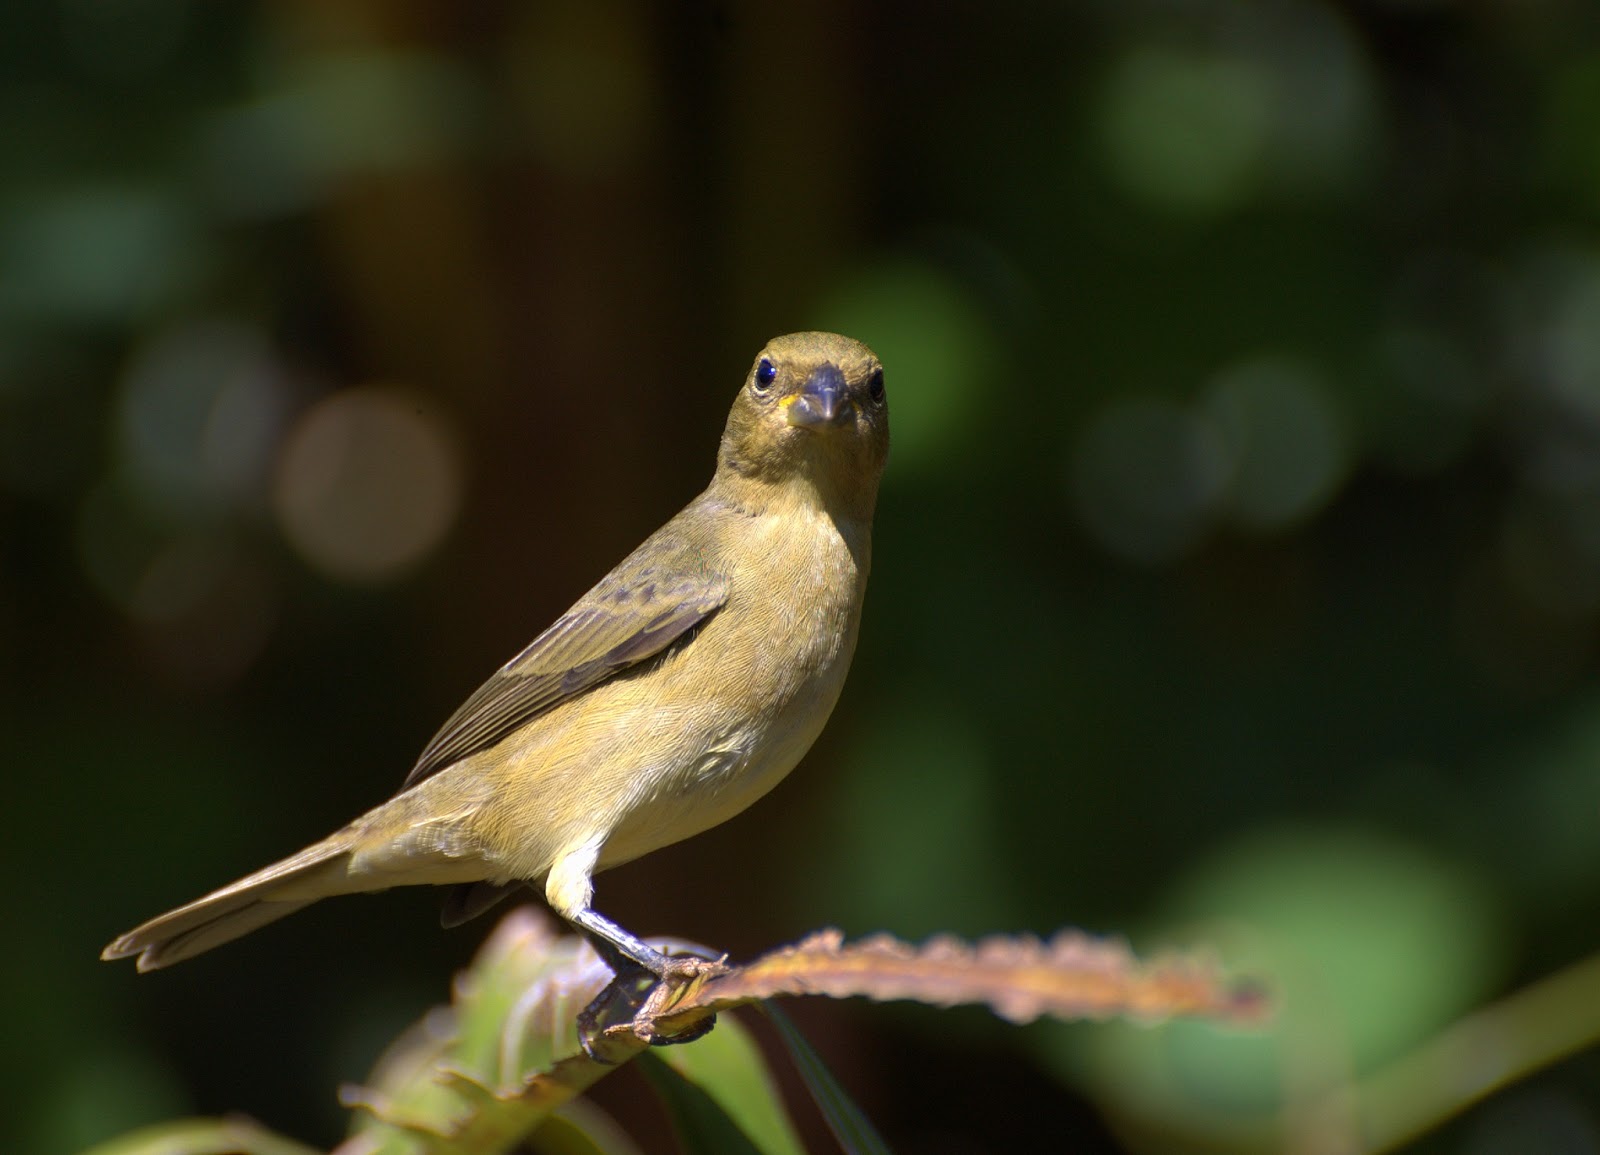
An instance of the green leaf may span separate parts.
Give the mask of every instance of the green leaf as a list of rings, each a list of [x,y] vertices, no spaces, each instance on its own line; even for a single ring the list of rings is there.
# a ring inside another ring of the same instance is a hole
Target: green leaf
[[[762,1155],[761,1151],[707,1092],[679,1074],[658,1055],[647,1053],[638,1059],[638,1068],[660,1096],[684,1149],[688,1151],[718,1155]]]
[[[147,1127],[95,1146],[82,1155],[322,1155],[318,1150],[275,1134],[247,1120],[235,1119],[188,1119]]]
[[[831,1131],[847,1155],[890,1155],[890,1149],[858,1106],[851,1100],[789,1018],[767,1001],[759,1005],[777,1028],[813,1098],[822,1112]]]
[[[766,1061],[745,1025],[725,1012],[714,1030],[694,1043],[657,1050],[647,1057],[657,1060],[642,1067],[669,1105],[691,1150],[755,1151],[765,1155],[803,1155],[804,1149],[785,1109]],[[714,1119],[705,1118],[707,1111],[736,1128],[743,1144],[721,1136]],[[682,1079],[670,1079],[661,1067],[669,1068]],[[708,1131],[692,1131],[690,1125],[713,1127]]]
[[[526,1149],[536,1155],[641,1155],[641,1150],[611,1117],[587,1100],[576,1099],[556,1111],[525,1140]]]
[[[546,925],[508,921],[501,924],[505,931],[488,942],[468,972],[457,982],[457,1035],[453,1055],[455,1063],[489,1088],[518,1088],[531,1074],[547,1071],[558,1059],[578,1053],[575,1017],[589,997],[584,978],[601,964],[581,958],[581,942],[574,938],[555,938]],[[574,988],[584,988],[583,994],[574,994]]]

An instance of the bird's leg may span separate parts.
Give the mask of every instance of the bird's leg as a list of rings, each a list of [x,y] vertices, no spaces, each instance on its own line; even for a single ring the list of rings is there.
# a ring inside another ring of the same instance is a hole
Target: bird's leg
[[[650,995],[662,981],[691,977],[704,965],[704,960],[692,957],[675,958],[655,949],[592,909],[584,908],[568,917],[583,934],[614,975],[613,980],[578,1016],[579,1034],[585,1050],[593,1058],[600,1058],[591,1043],[604,1028],[604,1021],[615,1002],[621,1002],[628,1018],[636,1016]],[[702,1036],[715,1025],[715,1015],[710,1015],[689,1029],[674,1035],[656,1035],[650,1038],[651,1045],[668,1045],[689,1042]]]
[[[613,973],[615,984],[644,992],[672,970],[673,960],[594,910],[585,908],[572,915],[570,921],[578,928]]]
[[[680,983],[700,974],[708,964],[699,958],[673,958],[648,945],[592,908],[592,877],[604,839],[597,836],[574,845],[557,857],[546,876],[545,889],[550,906],[585,936],[614,975],[613,980],[578,1016],[579,1036],[586,1054],[600,1060],[593,1043],[602,1037],[606,1024],[623,1018],[636,1023],[662,990],[662,983]],[[709,1015],[703,1023],[672,1036],[650,1035],[650,1042],[661,1045],[691,1041],[711,1028],[713,1021]]]

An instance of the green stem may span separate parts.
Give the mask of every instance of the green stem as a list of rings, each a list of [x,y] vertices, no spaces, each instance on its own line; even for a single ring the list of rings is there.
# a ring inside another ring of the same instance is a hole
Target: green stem
[[[1387,1152],[1438,1126],[1500,1088],[1600,1040],[1600,955],[1593,955],[1455,1023],[1417,1049],[1355,1087],[1356,1115],[1369,1153]]]

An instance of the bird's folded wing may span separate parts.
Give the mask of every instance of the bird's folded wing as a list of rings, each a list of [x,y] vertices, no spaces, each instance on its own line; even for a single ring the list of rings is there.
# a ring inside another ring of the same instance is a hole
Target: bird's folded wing
[[[626,587],[610,587],[604,582],[497,672],[454,713],[425,748],[401,789],[408,788],[442,769],[496,743],[531,720],[625,669],[658,654],[718,610],[727,598],[726,582],[719,578],[707,575],[642,581]]]

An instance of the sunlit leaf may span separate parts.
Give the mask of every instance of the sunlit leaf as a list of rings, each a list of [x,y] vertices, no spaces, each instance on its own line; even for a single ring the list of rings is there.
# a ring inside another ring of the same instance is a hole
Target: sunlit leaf
[[[724,1014],[713,1031],[691,1044],[660,1049],[650,1055],[706,1094],[764,1155],[799,1155],[804,1150],[788,1116],[761,1051],[743,1024],[732,1015]],[[659,1090],[665,1080],[652,1078]]]
[[[721,1104],[701,1087],[680,1076],[655,1055],[646,1053],[639,1065],[640,1071],[660,1095],[684,1149],[693,1152],[706,1152],[718,1155],[763,1155],[762,1151],[726,1112]]]

